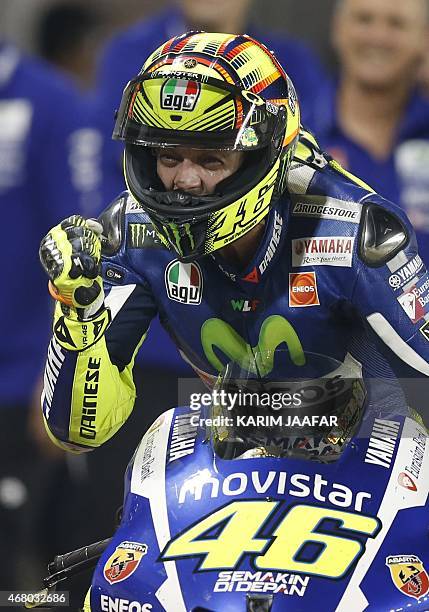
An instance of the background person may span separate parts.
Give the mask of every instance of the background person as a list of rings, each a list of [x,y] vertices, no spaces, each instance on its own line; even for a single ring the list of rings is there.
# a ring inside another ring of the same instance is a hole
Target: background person
[[[94,176],[95,158],[86,156],[85,140],[94,130],[88,123],[87,108],[70,82],[40,62],[23,55],[12,45],[2,42],[0,46],[0,199],[4,229],[2,243],[3,290],[0,305],[0,333],[3,340],[0,349],[0,551],[7,560],[0,577],[1,591],[28,586],[28,575],[36,576],[41,553],[36,515],[40,498],[41,484],[51,480],[51,472],[56,470],[58,454],[53,453],[45,435],[39,435],[42,423],[38,415],[37,423],[31,419],[36,390],[43,372],[43,354],[50,332],[50,306],[44,288],[44,277],[37,262],[38,233],[76,209],[90,213],[92,205],[98,206],[99,168],[95,172],[96,181],[86,181],[89,175]],[[43,534],[49,539],[49,530]]]
[[[83,91],[90,90],[94,85],[96,66],[96,58],[103,36],[104,19],[101,12],[97,11],[97,4],[91,5],[87,3],[63,1],[46,6],[39,18],[37,31],[36,50],[41,57],[72,77]]]
[[[339,0],[333,21],[332,42],[338,56],[339,66],[338,80],[322,93],[314,107],[313,128],[322,145],[348,169],[366,181],[384,196],[402,206],[415,228],[422,257],[429,264],[429,176],[428,172],[429,152],[429,99],[417,90],[417,79],[427,47],[428,25],[428,5],[426,0],[404,0],[398,3],[387,0]]]

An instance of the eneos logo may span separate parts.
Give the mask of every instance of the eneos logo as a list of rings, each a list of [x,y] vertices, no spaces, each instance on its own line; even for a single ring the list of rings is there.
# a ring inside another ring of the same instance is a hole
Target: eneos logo
[[[130,577],[136,570],[142,558],[147,552],[147,544],[125,541],[120,543],[104,565],[103,573],[106,580],[111,584],[123,581]]]
[[[199,82],[182,79],[169,79],[163,86],[161,94],[161,107],[166,110],[183,111],[189,112],[193,111],[200,95],[201,86]]]
[[[315,272],[308,272],[304,273],[289,273],[289,307],[299,307],[316,306],[320,305],[317,288],[317,281]]]
[[[174,259],[167,267],[165,273],[165,281],[168,298],[183,304],[197,305],[201,303],[203,286],[203,278],[200,266],[196,262],[188,263],[184,263]]]

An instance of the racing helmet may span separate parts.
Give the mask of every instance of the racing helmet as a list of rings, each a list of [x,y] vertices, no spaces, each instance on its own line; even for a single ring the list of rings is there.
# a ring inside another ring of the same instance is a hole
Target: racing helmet
[[[300,124],[300,110],[294,86],[275,57],[265,46],[249,36],[199,32],[188,32],[169,40],[149,56],[138,76],[129,82],[124,91],[112,138],[125,141],[124,172],[127,185],[134,198],[147,213],[163,243],[176,251],[182,261],[188,261],[213,252],[241,237],[261,222],[284,189],[287,171],[297,143]],[[218,184],[213,194],[200,196],[179,190],[167,191],[157,175],[154,148],[175,146],[212,150],[245,151],[244,162],[238,171]]]

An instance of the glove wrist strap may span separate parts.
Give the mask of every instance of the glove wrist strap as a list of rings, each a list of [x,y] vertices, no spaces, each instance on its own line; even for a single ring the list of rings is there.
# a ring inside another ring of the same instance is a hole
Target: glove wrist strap
[[[89,320],[79,320],[77,312],[70,309],[70,316],[64,316],[60,303],[57,303],[55,310],[53,331],[56,339],[61,346],[66,349],[72,351],[82,351],[88,348],[97,342],[103,335],[111,321],[111,314],[109,309],[104,308],[94,317]]]

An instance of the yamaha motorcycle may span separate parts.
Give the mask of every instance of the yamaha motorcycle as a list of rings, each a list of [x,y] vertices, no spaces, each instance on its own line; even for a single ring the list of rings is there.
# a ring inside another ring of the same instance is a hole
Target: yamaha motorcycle
[[[48,590],[77,568],[97,563],[84,607],[85,612],[220,612],[332,612],[429,610],[429,448],[427,431],[417,415],[398,409],[400,392],[394,382],[387,383],[380,394],[380,381],[364,385],[359,364],[349,356],[343,364],[321,355],[305,355],[305,363],[292,364],[289,356],[286,376],[274,362],[278,353],[252,359],[246,364],[228,366],[213,390],[211,406],[176,408],[161,415],[146,432],[127,469],[123,509],[119,527],[112,538],[55,559],[45,585]]]

